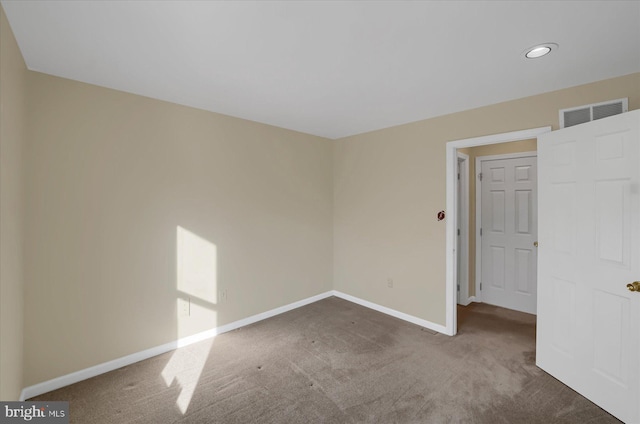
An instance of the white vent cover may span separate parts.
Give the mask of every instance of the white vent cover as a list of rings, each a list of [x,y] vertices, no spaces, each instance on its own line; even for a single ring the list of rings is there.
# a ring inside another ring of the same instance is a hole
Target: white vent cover
[[[614,115],[620,114],[628,111],[628,98],[614,100],[571,108],[563,109],[559,111],[560,128],[564,128],[599,119]]]

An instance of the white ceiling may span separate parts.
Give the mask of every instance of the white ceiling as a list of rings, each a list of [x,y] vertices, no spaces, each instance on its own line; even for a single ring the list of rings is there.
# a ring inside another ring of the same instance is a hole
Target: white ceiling
[[[63,77],[330,138],[337,138],[640,71],[640,1],[547,1],[307,2],[84,1],[6,1],[1,1],[29,69]],[[557,42],[560,47],[549,56],[535,60],[523,59],[524,49],[543,42]]]

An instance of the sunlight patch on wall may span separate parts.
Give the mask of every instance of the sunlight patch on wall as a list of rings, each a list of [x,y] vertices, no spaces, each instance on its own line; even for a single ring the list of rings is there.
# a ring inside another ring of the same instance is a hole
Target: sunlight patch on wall
[[[217,327],[217,293],[218,289],[217,274],[217,248],[215,244],[177,225],[176,236],[176,288],[178,345],[185,343],[191,346],[175,350],[161,374],[168,387],[177,391],[176,405],[183,414],[187,411],[198,384],[203,369],[207,360],[213,341],[210,339],[192,344]]]
[[[177,230],[177,289],[181,292],[197,298],[209,303],[217,304],[217,250],[216,245],[207,240],[196,235],[178,225]]]

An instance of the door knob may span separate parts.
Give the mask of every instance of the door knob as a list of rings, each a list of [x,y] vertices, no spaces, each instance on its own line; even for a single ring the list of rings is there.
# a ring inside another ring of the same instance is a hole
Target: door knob
[[[628,290],[634,292],[640,292],[640,281],[635,281],[635,282],[628,284],[627,285]]]
[[[536,241],[533,243],[534,247],[538,247],[538,241]]]

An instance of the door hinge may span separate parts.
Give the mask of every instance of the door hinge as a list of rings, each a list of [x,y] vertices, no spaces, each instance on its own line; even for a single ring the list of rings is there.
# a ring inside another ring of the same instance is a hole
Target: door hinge
[[[482,229],[481,227],[479,233],[480,231],[480,237],[482,237],[483,233]]]
[[[482,291],[482,281],[480,284],[480,291]]]
[[[459,228],[457,231],[457,235],[460,236],[461,233]]]
[[[460,286],[458,283],[457,287],[457,291],[460,291]]]
[[[480,173],[478,175],[479,180],[482,181],[483,177],[483,175],[484,174]]]
[[[460,180],[460,173],[457,174],[457,179]]]

